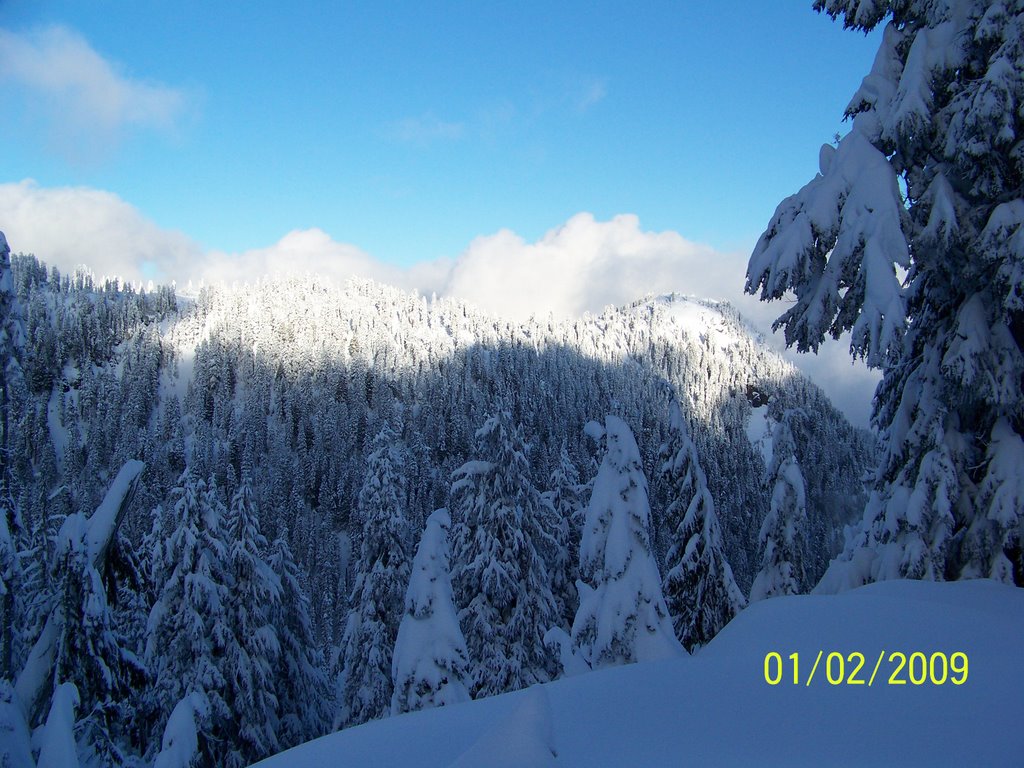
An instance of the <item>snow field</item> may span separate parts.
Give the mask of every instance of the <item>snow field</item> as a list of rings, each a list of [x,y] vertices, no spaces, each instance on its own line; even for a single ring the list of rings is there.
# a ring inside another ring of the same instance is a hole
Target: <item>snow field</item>
[[[681,765],[838,766],[1015,766],[1024,757],[1024,662],[1018,649],[1024,626],[1024,592],[989,580],[949,583],[894,581],[878,583],[835,596],[792,596],[762,601],[748,608],[695,656],[611,668],[475,702],[394,717],[319,739],[259,763],[263,767],[320,768],[325,765],[442,767],[447,766],[677,766]],[[888,685],[894,665],[884,664],[873,685],[831,685],[820,669],[809,687],[789,680],[771,687],[764,680],[764,655],[800,653],[801,664],[810,664],[819,652],[863,653],[872,666],[881,651],[965,653],[971,666],[964,685]]]

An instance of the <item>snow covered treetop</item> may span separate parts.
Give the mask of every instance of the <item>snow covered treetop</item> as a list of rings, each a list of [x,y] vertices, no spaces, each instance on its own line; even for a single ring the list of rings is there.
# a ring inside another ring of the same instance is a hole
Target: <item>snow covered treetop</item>
[[[640,467],[640,456],[636,441],[632,431],[622,418],[612,415],[608,415],[605,420],[605,427],[604,434],[606,441],[607,453],[609,464],[624,473]],[[641,482],[646,492],[646,479],[641,472],[634,478]]]
[[[872,68],[846,108],[853,128],[836,146],[821,149],[820,174],[779,206],[749,259],[746,290],[770,301],[795,292],[797,302],[775,322],[785,328],[787,342],[803,351],[816,349],[825,336],[851,331],[851,351],[885,372],[876,394],[874,421],[880,432],[882,453],[863,520],[826,583],[844,585],[895,577],[938,578],[989,576],[1024,585],[1020,522],[1024,514],[1018,483],[1002,470],[1022,453],[1024,413],[1024,165],[1024,3],[1019,0],[817,0],[815,7],[857,29],[869,30],[888,19]]]
[[[397,634],[392,660],[392,678],[394,685],[390,708],[393,714],[464,702],[470,698],[465,683],[468,662],[466,644],[455,609],[449,573],[449,535],[451,519],[447,509],[437,509],[428,517],[413,563],[405,603],[405,609]]]
[[[450,585],[446,587],[439,579],[448,580],[450,550],[448,538],[451,525],[451,518],[447,509],[441,508],[433,512],[428,518],[415,555],[412,568],[413,575],[407,592],[405,607],[406,612],[415,618],[421,618],[432,614],[438,601],[438,592],[443,589],[450,594]]]
[[[820,12],[824,11],[834,19],[841,15],[844,16],[844,27],[858,29],[868,32],[885,18],[890,11],[892,3],[888,0],[815,0],[814,9]]]
[[[100,504],[88,519],[80,512],[69,515],[62,524],[55,541],[55,555],[59,558],[73,552],[82,551],[92,565],[101,558],[114,539],[124,514],[134,494],[145,464],[137,460],[128,460],[121,468]]]
[[[594,484],[580,543],[580,580],[576,582],[581,601],[572,626],[574,653],[593,669],[683,655],[684,651],[674,635],[650,541],[650,509],[645,478],[636,441],[626,422],[618,416],[608,415],[605,420],[606,450]]]
[[[895,355],[900,345],[905,321],[902,291],[894,266],[910,267],[909,247],[903,232],[905,214],[896,173],[885,155],[860,132],[857,124],[835,149],[826,145],[819,154],[820,174],[779,205],[749,260],[746,288],[748,293],[760,292],[762,301],[781,299],[790,289],[797,294],[797,303],[774,322],[774,328],[784,327],[787,344],[796,345],[799,351],[816,351],[826,334],[836,337],[852,329],[851,350],[876,367]]]
[[[835,147],[822,147],[819,175],[779,206],[754,251],[749,264],[746,289],[765,300],[781,298],[789,289],[796,293],[798,303],[775,322],[785,329],[787,341],[803,351],[816,349],[826,333],[836,336],[852,330],[851,351],[878,367],[897,358],[907,315],[906,300],[913,304],[917,274],[935,259],[944,285],[961,265],[942,265],[937,259],[980,258],[991,264],[1020,263],[1022,253],[1001,254],[986,245],[985,233],[994,226],[1005,234],[1020,230],[1024,221],[1018,209],[1024,165],[1018,109],[1024,97],[1024,10],[1019,2],[977,0],[817,0],[815,7],[851,27],[869,31],[891,15],[872,68],[846,108],[854,127]],[[1013,295],[1022,270],[990,268]],[[896,266],[911,272],[903,289]]]
[[[581,541],[581,572],[602,574],[602,578],[621,575],[628,568],[634,549],[633,537],[637,537],[643,549],[650,550],[648,534],[649,516],[648,487],[642,468],[639,450],[631,429],[619,416],[607,415],[604,431],[606,450],[593,490]]]

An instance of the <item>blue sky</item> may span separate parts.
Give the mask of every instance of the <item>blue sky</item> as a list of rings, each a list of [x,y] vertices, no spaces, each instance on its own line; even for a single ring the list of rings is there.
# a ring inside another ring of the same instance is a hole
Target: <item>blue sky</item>
[[[507,226],[530,240],[582,210],[600,218],[635,212],[646,229],[674,229],[690,239],[726,249],[750,246],[778,202],[814,175],[819,145],[841,129],[841,111],[870,65],[875,43],[810,10],[810,2],[670,3],[351,3],[21,2],[0,3],[0,26],[22,34],[47,25],[66,25],[127,77],[181,91],[184,101],[172,125],[153,130],[127,129],[81,158],[54,143],[22,93],[8,94],[0,179],[35,178],[41,185],[90,185],[118,193],[162,226],[184,231],[207,247],[233,251],[263,246],[292,230],[316,226],[387,261],[404,262],[458,254],[472,238]]]
[[[0,222],[13,246],[59,264],[71,258],[131,276],[190,278],[216,262],[221,277],[290,258],[317,266],[331,261],[423,290],[451,283],[449,272],[477,250],[515,266],[516,255],[561,231],[579,235],[561,251],[591,262],[600,253],[663,248],[681,267],[649,290],[675,289],[737,300],[747,255],[777,204],[815,175],[819,146],[844,130],[841,112],[870,66],[878,42],[811,11],[809,0],[724,3],[239,3],[0,0]],[[700,281],[709,264],[720,283]],[[598,291],[601,299],[621,300],[616,292]]]

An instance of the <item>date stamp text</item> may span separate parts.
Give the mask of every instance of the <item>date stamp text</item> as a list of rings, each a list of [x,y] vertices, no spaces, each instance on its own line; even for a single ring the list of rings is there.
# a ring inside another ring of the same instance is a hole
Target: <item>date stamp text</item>
[[[770,686],[785,684],[809,686],[816,681],[834,686],[845,685],[929,685],[940,686],[948,684],[959,686],[966,683],[969,671],[968,655],[960,650],[951,653],[937,652],[927,654],[922,652],[880,651],[877,657],[869,659],[861,652],[842,653],[837,651],[826,652],[820,649],[813,661],[795,652],[785,656],[773,650],[764,656],[764,680]]]

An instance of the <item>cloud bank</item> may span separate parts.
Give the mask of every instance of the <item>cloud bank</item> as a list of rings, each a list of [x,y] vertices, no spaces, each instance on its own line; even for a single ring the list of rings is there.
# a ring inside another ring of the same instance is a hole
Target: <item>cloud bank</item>
[[[62,152],[84,159],[95,153],[103,153],[114,147],[128,130],[143,128],[172,131],[186,111],[188,99],[182,90],[129,78],[115,65],[96,52],[83,37],[63,26],[50,26],[24,33],[0,29],[0,83],[12,86],[24,95],[31,112],[44,123],[51,139]]]
[[[559,317],[574,317],[588,311],[597,313],[609,304],[624,304],[648,293],[663,293],[684,289],[688,293],[716,298],[728,298],[733,291],[723,290],[741,267],[740,257],[714,252],[711,248],[688,241],[674,232],[644,232],[635,215],[619,215],[606,222],[596,221],[590,213],[580,213],[532,244],[508,230],[476,238],[454,263],[442,293],[457,296],[516,320],[550,312]]]
[[[84,264],[100,277],[120,277],[134,282],[150,278],[169,279],[186,273],[202,264],[204,255],[200,246],[183,234],[161,228],[115,194],[86,187],[43,188],[30,179],[19,183],[0,184],[0,228],[6,233],[13,252],[34,253],[50,265],[69,272]]]
[[[315,274],[340,282],[357,275],[407,289],[464,299],[487,311],[518,321],[534,315],[567,318],[630,302],[647,294],[682,293],[730,301],[781,351],[781,338],[772,336],[770,324],[785,309],[779,304],[767,305],[741,293],[747,258],[746,253],[724,253],[690,241],[675,232],[644,232],[636,215],[620,215],[602,222],[587,213],[578,214],[532,243],[509,230],[475,238],[457,258],[424,262],[405,268],[381,262],[354,245],[337,242],[320,229],[294,230],[269,247],[237,253],[207,252],[183,234],[161,228],[114,194],[89,188],[42,188],[31,181],[0,185],[0,223],[14,251],[32,252],[65,272],[85,263],[98,275],[137,281],[149,279],[230,283],[255,280],[264,275]],[[817,356],[784,354],[822,387],[854,423],[864,426],[868,421],[871,394],[878,375],[850,361],[847,342],[825,343]]]

